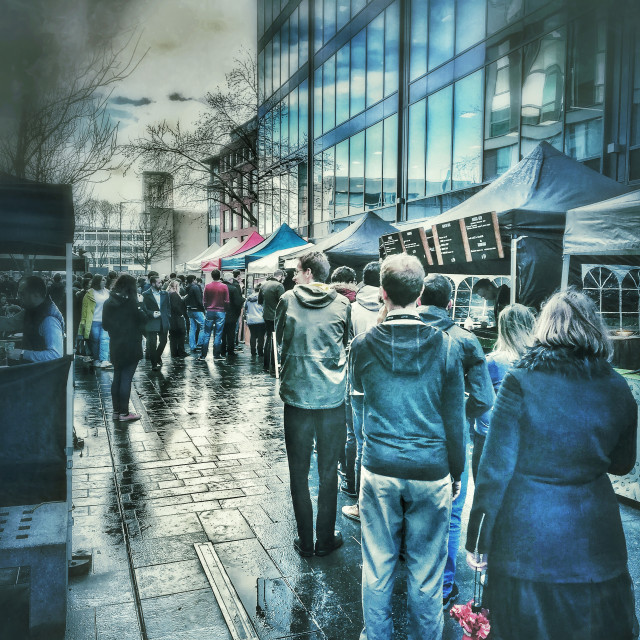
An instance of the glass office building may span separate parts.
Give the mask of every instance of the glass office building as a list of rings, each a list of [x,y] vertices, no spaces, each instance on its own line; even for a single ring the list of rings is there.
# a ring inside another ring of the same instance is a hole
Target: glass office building
[[[406,221],[436,215],[461,202],[514,165],[542,140],[592,168],[621,182],[640,185],[640,2],[627,0],[305,0],[258,0],[259,167],[264,177],[259,206],[259,231],[266,235],[284,221],[307,237],[322,238],[370,210],[390,221]]]

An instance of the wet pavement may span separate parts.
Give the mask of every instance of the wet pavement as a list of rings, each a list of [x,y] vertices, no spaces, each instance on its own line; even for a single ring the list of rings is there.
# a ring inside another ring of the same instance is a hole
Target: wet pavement
[[[288,474],[282,424],[282,405],[277,392],[277,381],[262,371],[262,363],[250,357],[247,347],[232,361],[171,360],[166,354],[161,372],[153,372],[143,359],[134,378],[133,405],[144,419],[127,425],[111,422],[110,372],[77,368],[75,422],[78,435],[85,438],[85,449],[74,456],[73,489],[74,515],[73,548],[91,553],[92,565],[89,575],[70,578],[66,640],[187,640],[244,637],[231,635],[225,616],[232,615],[223,589],[220,605],[196,549],[207,550],[219,565],[212,570],[232,587],[260,639],[294,638],[356,640],[362,627],[360,596],[361,559],[358,524],[338,515],[337,525],[346,540],[344,546],[326,558],[300,558],[292,548],[295,526],[288,488]],[[640,570],[640,511],[621,505],[633,577],[637,580]],[[406,588],[404,566],[400,563],[394,599],[397,639],[404,639],[404,595]],[[457,578],[463,603],[472,597],[473,577],[460,553]],[[445,640],[462,638],[461,629],[445,614]],[[473,492],[470,486],[462,522],[465,527]],[[339,508],[354,501],[339,493]]]

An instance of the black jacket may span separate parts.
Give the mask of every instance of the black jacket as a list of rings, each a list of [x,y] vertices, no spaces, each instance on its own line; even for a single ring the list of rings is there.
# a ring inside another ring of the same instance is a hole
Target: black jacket
[[[245,300],[242,294],[240,286],[235,280],[224,281],[229,290],[229,304],[226,312],[228,319],[237,319],[241,313]]]
[[[168,292],[162,290],[159,292],[160,296],[160,308],[158,305],[150,287],[143,295],[143,308],[147,315],[146,331],[151,332],[166,332],[169,330],[171,311]],[[160,311],[162,316],[154,318],[154,311]]]
[[[204,312],[203,299],[203,291],[199,284],[195,282],[188,286],[184,301],[188,310]]]
[[[171,313],[170,320],[170,331],[186,331],[186,323],[189,320],[186,305],[179,293],[173,291],[169,293]]]
[[[111,292],[110,296],[105,302],[103,310],[103,328],[109,333],[111,360],[115,366],[123,366],[130,363],[139,361],[142,357],[142,337],[147,317],[146,313],[140,306],[137,299],[133,300],[127,299],[115,292]]]

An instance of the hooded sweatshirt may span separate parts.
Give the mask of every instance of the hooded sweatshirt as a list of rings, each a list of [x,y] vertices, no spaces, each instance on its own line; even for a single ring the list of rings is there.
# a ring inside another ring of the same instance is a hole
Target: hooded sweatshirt
[[[283,294],[276,309],[275,320],[276,340],[281,349],[280,397],[286,404],[305,409],[325,409],[338,407],[345,401],[347,360],[345,348],[348,343],[350,319],[350,304],[348,300],[325,284],[312,283],[307,285],[296,285],[294,289]]]
[[[358,291],[354,302],[352,306],[352,331],[353,335],[357,335],[368,330],[368,329],[376,324],[378,315],[381,305],[379,298],[379,288],[369,285],[365,285]]]
[[[103,318],[103,326],[110,334],[110,348],[111,360],[116,367],[139,361],[142,357],[142,335],[147,319],[145,312],[141,308],[137,299],[131,300],[112,290],[109,299],[104,303]]]
[[[250,295],[245,302],[245,317],[248,325],[253,325],[264,324],[263,310],[263,306],[258,303],[259,294],[257,292]]]
[[[355,337],[351,344],[349,369],[350,381],[356,391],[364,394],[365,417],[363,425],[364,443],[362,464],[370,472],[391,477],[415,480],[439,480],[449,475],[459,481],[465,461],[464,376],[457,345],[443,331],[425,325],[415,313],[406,310],[400,313],[392,311],[384,322]]]

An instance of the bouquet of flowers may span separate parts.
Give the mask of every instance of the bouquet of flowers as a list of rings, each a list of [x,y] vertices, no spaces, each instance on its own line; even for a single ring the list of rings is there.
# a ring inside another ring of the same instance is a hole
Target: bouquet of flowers
[[[489,610],[482,608],[478,609],[474,605],[473,600],[464,605],[455,605],[451,608],[450,615],[457,620],[464,632],[465,636],[475,640],[483,640],[489,637],[490,629],[490,623],[488,618]]]

